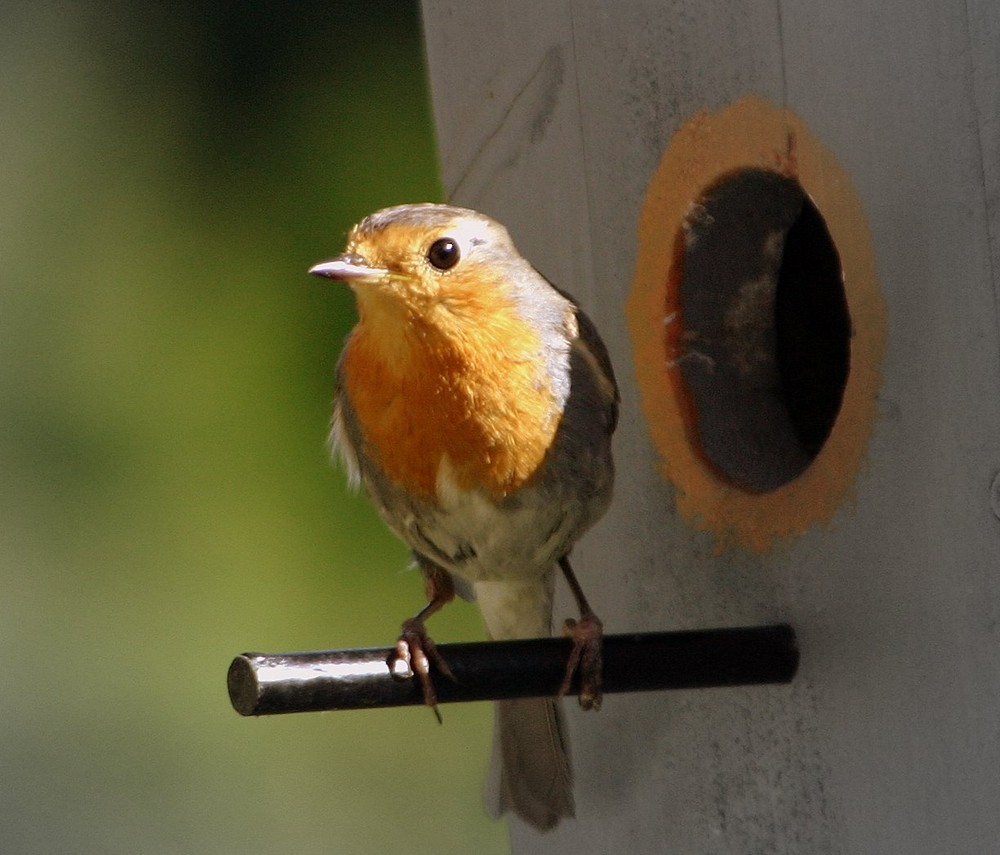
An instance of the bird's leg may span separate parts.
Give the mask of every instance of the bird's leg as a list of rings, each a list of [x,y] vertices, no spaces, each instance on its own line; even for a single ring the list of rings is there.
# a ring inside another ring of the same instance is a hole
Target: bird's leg
[[[430,664],[433,663],[437,670],[454,680],[454,676],[428,634],[424,624],[425,620],[453,599],[455,594],[453,581],[448,573],[435,565],[421,561],[420,567],[423,574],[428,602],[415,616],[403,622],[400,636],[388,659],[389,668],[394,676],[407,679],[416,675],[421,684],[425,704],[431,707],[440,723],[441,717],[437,707],[437,699],[430,674]]]
[[[563,633],[574,642],[559,695],[563,696],[569,691],[574,674],[579,670],[580,684],[579,704],[585,709],[598,710],[601,705],[603,690],[603,624],[592,610],[574,574],[567,555],[560,558],[559,563],[580,611],[579,621],[570,618],[565,621]]]

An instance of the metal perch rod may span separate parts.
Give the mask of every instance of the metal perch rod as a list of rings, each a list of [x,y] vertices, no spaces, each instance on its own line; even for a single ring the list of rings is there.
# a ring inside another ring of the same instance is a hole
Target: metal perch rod
[[[788,624],[754,627],[605,636],[603,643],[604,693],[748,685],[791,682],[799,660],[794,632]],[[387,663],[391,648],[370,648],[282,654],[246,653],[235,658],[228,671],[228,692],[234,709],[245,716],[346,709],[358,709],[423,704],[423,696],[417,680],[392,675]],[[572,643],[563,637],[511,641],[445,644],[437,646],[456,679],[433,675],[439,703],[556,695],[563,678]]]

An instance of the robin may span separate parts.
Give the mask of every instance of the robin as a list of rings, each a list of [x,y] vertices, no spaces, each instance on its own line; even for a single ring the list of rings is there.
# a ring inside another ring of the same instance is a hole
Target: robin
[[[360,321],[348,337],[339,363],[331,438],[353,482],[364,487],[390,528],[411,547],[425,582],[428,604],[404,625],[390,663],[395,673],[419,678],[426,702],[437,710],[430,665],[450,676],[423,623],[458,593],[479,603],[491,639],[535,638],[550,634],[555,567],[560,567],[578,604],[581,619],[566,621],[565,631],[574,641],[560,696],[579,671],[583,708],[600,708],[602,627],[576,580],[568,556],[575,541],[606,511],[613,488],[612,439],[620,398],[608,354],[592,322],[568,295],[554,287],[519,254],[505,228],[482,213],[439,204],[408,204],[374,212],[351,229],[343,255],[312,267],[310,273],[349,284],[355,292]],[[561,707],[555,698],[531,698],[497,702],[494,760],[487,800],[492,816],[511,810],[541,830],[574,813],[571,773]]]

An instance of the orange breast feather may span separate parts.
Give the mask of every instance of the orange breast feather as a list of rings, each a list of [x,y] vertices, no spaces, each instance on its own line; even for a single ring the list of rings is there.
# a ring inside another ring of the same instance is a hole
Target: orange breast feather
[[[380,325],[361,321],[348,341],[343,364],[344,389],[358,418],[366,447],[391,479],[425,499],[436,500],[439,470],[446,455],[455,484],[462,490],[478,489],[497,499],[525,485],[540,466],[558,427],[558,415],[550,385],[538,374],[540,342],[536,334],[510,311],[490,312],[482,324],[463,326],[459,334],[451,335],[424,319],[413,319],[406,329],[395,328],[390,339]]]

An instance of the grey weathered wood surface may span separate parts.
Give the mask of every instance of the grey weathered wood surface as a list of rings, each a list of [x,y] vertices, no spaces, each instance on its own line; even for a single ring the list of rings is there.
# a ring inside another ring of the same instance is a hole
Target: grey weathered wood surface
[[[622,386],[625,413],[616,446],[620,486],[612,512],[577,550],[578,573],[610,632],[790,621],[799,633],[804,658],[794,686],[611,698],[598,716],[570,711],[579,816],[544,839],[516,823],[511,832],[516,852],[749,853],[1000,853],[1000,523],[991,509],[990,486],[1000,467],[1000,212],[1000,4],[990,0],[963,3],[673,2],[482,3],[423,0],[426,36],[444,183],[453,201],[484,210],[507,224],[520,248],[548,277],[576,294],[607,338]],[[762,557],[737,549],[715,555],[713,538],[690,528],[674,513],[672,488],[662,480],[641,411],[623,310],[636,256],[636,222],[648,181],[675,128],[695,111],[716,109],[745,94],[759,94],[798,112],[851,176],[870,224],[888,328],[877,424],[853,492],[830,524]]]

